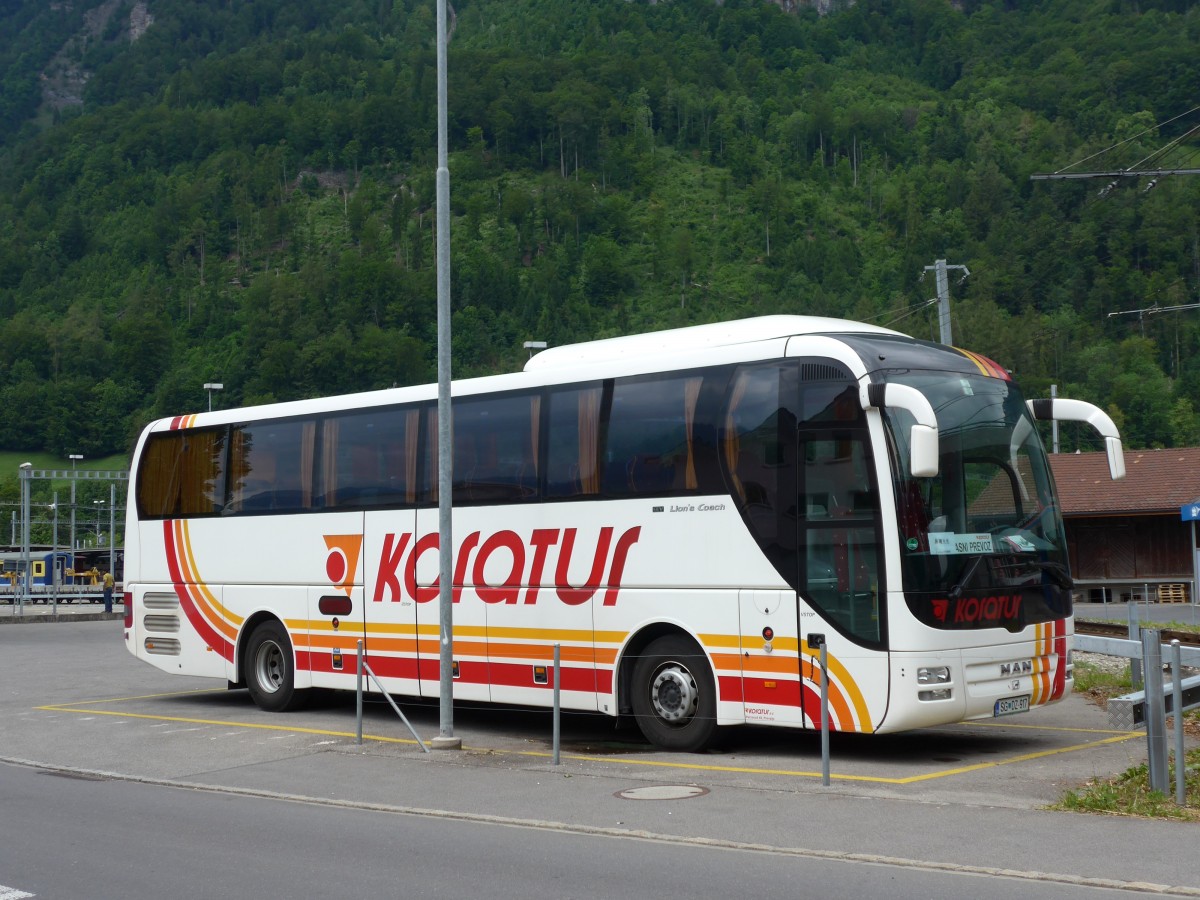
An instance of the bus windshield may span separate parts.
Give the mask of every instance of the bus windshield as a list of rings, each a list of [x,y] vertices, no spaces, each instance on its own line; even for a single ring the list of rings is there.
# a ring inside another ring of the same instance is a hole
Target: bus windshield
[[[907,437],[913,420],[903,409],[885,412],[893,448],[893,481],[897,501],[904,588],[913,615],[930,626],[950,629],[1000,627],[1015,631],[1035,623],[1061,619],[1071,614],[1071,587],[1064,530],[1046,455],[1020,392],[1013,381],[961,373],[907,371],[890,379],[919,389],[933,405],[938,421],[940,454],[938,476],[914,480],[906,474]]]

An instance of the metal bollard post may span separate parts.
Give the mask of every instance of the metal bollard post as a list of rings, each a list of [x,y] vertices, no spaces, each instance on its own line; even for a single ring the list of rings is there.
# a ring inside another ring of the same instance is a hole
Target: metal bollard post
[[[1139,617],[1136,604],[1132,602],[1127,606],[1128,622],[1128,636],[1130,640],[1138,640],[1140,631]],[[1142,660],[1130,659],[1130,672],[1133,691],[1140,690],[1143,686],[1143,665]]]
[[[1155,629],[1144,629],[1141,636],[1144,674],[1145,719],[1146,723],[1150,789],[1166,794],[1168,789],[1167,751],[1165,736],[1165,699],[1162,675],[1162,655],[1159,630]]]
[[[357,725],[357,742],[360,746],[363,742],[362,724],[363,714],[363,667],[364,643],[361,638],[357,642],[357,707],[356,711]]]
[[[812,633],[807,636],[807,642],[810,648],[818,647],[820,651],[819,658],[819,663],[821,674],[821,742],[822,761],[822,786],[830,786],[830,760],[828,694],[829,694],[827,659],[827,648],[824,634]]]
[[[553,669],[553,762],[555,766],[560,765],[560,738],[561,734],[560,719],[561,708],[560,703],[560,644],[556,643],[554,647]]]
[[[1186,805],[1185,783],[1186,779],[1186,757],[1184,736],[1182,683],[1181,646],[1179,639],[1173,639],[1170,644],[1171,652],[1172,690],[1172,706],[1174,718],[1174,743],[1176,798],[1177,805],[1182,807]]]

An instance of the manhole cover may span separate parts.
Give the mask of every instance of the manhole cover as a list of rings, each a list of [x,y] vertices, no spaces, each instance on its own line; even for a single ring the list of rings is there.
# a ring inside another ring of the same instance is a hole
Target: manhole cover
[[[709,792],[707,788],[695,785],[659,785],[643,787],[632,788],[617,792],[615,796],[622,799],[639,800],[672,800],[687,799],[704,795]]]

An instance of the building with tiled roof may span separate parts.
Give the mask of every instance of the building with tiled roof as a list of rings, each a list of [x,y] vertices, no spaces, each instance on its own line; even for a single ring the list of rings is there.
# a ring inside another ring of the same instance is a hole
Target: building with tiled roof
[[[1082,599],[1115,599],[1148,598],[1168,600],[1190,599],[1195,593],[1196,561],[1196,531],[1193,522],[1183,522],[1180,509],[1200,499],[1200,448],[1125,451],[1126,478],[1118,482],[1110,479],[1106,456],[1102,453],[1055,454],[1050,457],[1067,532],[1072,572]]]

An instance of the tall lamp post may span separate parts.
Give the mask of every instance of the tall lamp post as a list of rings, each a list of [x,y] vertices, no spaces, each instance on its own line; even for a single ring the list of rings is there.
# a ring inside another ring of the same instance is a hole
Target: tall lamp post
[[[109,509],[110,513],[109,524],[109,564],[108,571],[112,574],[115,580],[116,575],[115,560],[115,535],[116,485],[110,483],[110,496]]]
[[[58,536],[58,494],[54,491],[53,501],[50,505],[53,515],[53,529],[50,576],[53,588],[53,605],[56,613],[59,593],[59,561],[57,540]]]
[[[70,535],[71,545],[70,543],[72,555],[76,548],[76,478],[75,474],[77,461],[84,460],[83,454],[69,454],[72,466],[71,493],[70,507],[71,513],[71,531]]]
[[[451,424],[450,212],[450,184],[448,164],[447,61],[446,0],[436,0],[437,53],[437,132],[438,140],[436,186],[437,372],[439,523],[439,708],[440,732],[432,742],[434,748],[461,749],[461,739],[454,736],[453,719],[452,502],[453,431]]]
[[[20,463],[19,470],[21,493],[22,517],[22,545],[21,549],[23,566],[21,591],[18,602],[18,609],[23,614],[23,605],[31,600],[30,587],[31,555],[30,542],[30,481],[32,477],[32,462]]]
[[[208,392],[208,411],[212,412],[212,395],[214,391],[219,391],[223,390],[223,383],[208,382],[203,385],[203,388]]]

